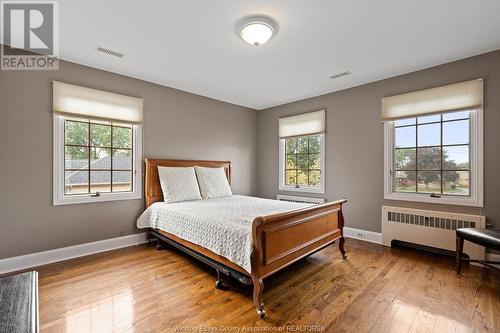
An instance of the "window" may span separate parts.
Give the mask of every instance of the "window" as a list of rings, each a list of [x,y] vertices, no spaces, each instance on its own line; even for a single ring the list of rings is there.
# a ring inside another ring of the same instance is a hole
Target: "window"
[[[313,135],[280,139],[280,167],[281,173],[280,190],[284,190],[310,192],[324,192],[324,183],[323,179],[324,169],[324,134]]]
[[[141,134],[140,126],[116,123],[108,121],[102,121],[60,116],[54,116],[55,137],[54,150],[60,154],[55,154],[55,173],[54,177],[59,179],[55,184],[55,204],[65,204],[130,199],[140,198],[140,177],[135,177],[141,169],[140,148],[139,142]]]
[[[324,139],[326,128],[326,109],[312,112],[280,118],[279,123],[279,190],[292,191],[324,193],[324,180],[325,176],[324,169]]]
[[[118,192],[133,192],[133,186],[133,136],[133,129],[131,125],[76,119],[65,119],[65,162],[64,195],[69,196],[83,194],[96,194]]]
[[[439,114],[395,121],[394,165],[393,169],[395,173],[394,182],[394,192],[410,192],[470,196],[470,159],[469,155],[470,147],[469,135],[470,125],[470,111],[462,111],[462,112]]]
[[[479,110],[463,110],[401,119],[386,122],[386,136],[390,136],[392,140],[386,140],[386,146],[390,141],[390,147],[386,147],[386,151],[390,149],[390,190],[386,195],[386,199],[406,200],[465,205],[480,205],[478,195],[482,188],[482,181],[479,175],[479,164],[481,160],[479,143],[477,137],[473,137],[470,133],[479,133]]]
[[[142,103],[135,98],[90,89],[58,82],[54,83],[54,205],[133,199],[142,198],[142,125],[137,122],[142,122]]]
[[[474,80],[398,95],[382,98],[381,117],[384,123],[384,199],[483,207],[483,108],[484,80],[476,79]]]

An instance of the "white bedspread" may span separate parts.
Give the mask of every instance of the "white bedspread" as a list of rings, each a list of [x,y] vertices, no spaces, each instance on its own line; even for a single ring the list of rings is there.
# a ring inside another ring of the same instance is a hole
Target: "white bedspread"
[[[228,259],[234,263],[244,268],[247,272],[251,273],[251,264],[250,257],[252,250],[252,223],[255,217],[289,211],[311,206],[311,204],[296,203],[237,195],[229,197],[173,203],[156,203],[147,208],[137,221],[137,228],[145,228],[149,227],[159,229],[201,246]]]

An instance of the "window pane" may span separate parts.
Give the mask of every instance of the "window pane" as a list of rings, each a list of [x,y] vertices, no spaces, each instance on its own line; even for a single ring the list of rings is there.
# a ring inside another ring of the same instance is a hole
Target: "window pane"
[[[65,169],[88,169],[88,165],[89,151],[87,147],[65,146]]]
[[[416,147],[416,127],[414,126],[409,126],[411,127],[406,127],[396,128],[395,131],[395,147],[399,148],[410,147]]]
[[[296,169],[297,167],[297,155],[291,154],[293,155],[288,154],[287,156],[286,154],[286,169]]]
[[[114,149],[113,152],[113,170],[131,170],[132,168],[132,151],[130,150]]]
[[[310,171],[309,174],[309,186],[320,186],[321,179],[321,175],[319,170],[317,171]]]
[[[309,157],[309,169],[321,169],[321,167],[320,154],[310,154]]]
[[[414,125],[416,122],[416,118],[409,118],[405,119],[402,119],[396,120],[394,124],[395,124],[396,127],[410,125]]]
[[[470,170],[470,123],[471,111],[460,111],[435,115],[425,115],[420,117],[396,121],[394,132],[395,142],[394,147],[395,191],[404,192],[439,193],[457,195],[470,195],[470,186],[469,182]],[[413,145],[415,130],[417,131],[417,142]]]
[[[91,129],[91,137],[92,145],[96,146],[105,147],[111,147],[111,126],[98,124],[92,124],[90,125]]]
[[[440,170],[441,166],[441,147],[430,147],[428,148],[418,148],[418,152],[417,156],[418,162],[418,170]]]
[[[287,154],[293,154],[297,152],[297,138],[288,138],[290,139],[285,139],[286,151]]]
[[[90,176],[90,192],[92,193],[96,193],[97,191],[102,192],[110,192],[111,190],[111,172],[109,171],[91,171]]]
[[[440,122],[441,120],[441,115],[439,114],[435,115],[432,115],[428,116],[418,117],[418,123],[421,124],[436,122]]]
[[[462,111],[458,112],[448,113],[443,114],[443,119],[444,121],[448,120],[461,119],[469,118],[470,116],[470,111]]]
[[[298,169],[302,170],[303,172],[307,172],[308,168],[309,158],[308,154],[298,154],[297,157]]]
[[[309,137],[309,153],[320,153],[320,137],[318,136],[313,136]]]
[[[416,160],[415,162],[416,154],[416,149],[414,148],[410,148],[408,149],[396,149],[395,152],[394,156],[395,164],[395,169],[398,170],[416,170]]]
[[[422,171],[418,173],[418,192],[429,193],[441,193],[441,176],[440,171]]]
[[[288,185],[296,185],[296,170],[286,170],[285,175],[285,184]]]
[[[301,137],[297,138],[297,145],[298,153],[301,154],[307,154],[308,152],[308,137]]]
[[[441,144],[441,124],[434,124],[424,125],[418,126],[418,146],[435,146]]]
[[[469,195],[469,171],[443,171],[443,192],[448,194],[465,195]]]
[[[66,120],[65,125],[65,144],[82,145],[88,145],[88,124],[79,122],[70,121]]]
[[[285,140],[285,185],[295,185],[303,187],[308,186],[319,186],[321,179],[321,135],[311,135],[313,136],[308,136],[286,139]]]
[[[111,155],[111,150],[107,148],[93,147],[90,149],[91,155],[91,162],[90,169],[108,169],[108,171],[111,167],[111,160],[110,153]]]
[[[410,172],[406,171],[396,171],[396,177],[395,190],[398,192],[415,192],[416,190],[416,172],[414,171]]]
[[[462,121],[457,121],[447,122],[443,123],[443,145],[460,144],[469,144],[469,120],[464,120]]]
[[[308,174],[306,170],[306,172],[298,170],[297,173],[297,184],[300,186],[308,186]]]
[[[451,147],[443,147],[443,169],[469,169],[469,146],[453,146]]]
[[[113,127],[113,147],[116,148],[131,148],[132,146],[132,128],[117,127]]]
[[[113,192],[133,191],[132,190],[132,175],[130,171],[114,171],[112,172],[113,182]]]
[[[83,194],[88,193],[88,171],[65,171],[65,183],[64,194],[66,195]]]

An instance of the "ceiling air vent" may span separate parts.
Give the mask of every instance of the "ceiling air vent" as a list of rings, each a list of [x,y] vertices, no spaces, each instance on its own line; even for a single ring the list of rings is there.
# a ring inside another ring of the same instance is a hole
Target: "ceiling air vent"
[[[329,77],[331,79],[335,79],[345,76],[352,74],[350,71],[346,71],[341,73],[335,74]]]
[[[120,58],[123,58],[125,54],[118,51],[110,50],[112,49],[105,48],[101,46],[96,46],[96,50],[99,52],[103,53]]]

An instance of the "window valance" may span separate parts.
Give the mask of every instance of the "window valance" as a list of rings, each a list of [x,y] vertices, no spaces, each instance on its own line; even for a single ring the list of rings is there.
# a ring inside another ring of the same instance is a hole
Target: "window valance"
[[[283,138],[316,134],[324,133],[326,128],[325,121],[325,110],[318,111],[302,114],[281,118],[279,120],[279,138]]]
[[[53,113],[60,115],[79,117],[119,122],[139,125],[143,123],[143,99],[84,87],[56,81],[53,81]]]
[[[482,107],[483,101],[483,87],[484,83],[483,78],[469,81],[420,91],[405,94],[382,98],[382,112],[381,116],[383,121],[425,114],[471,108],[478,108]]]

